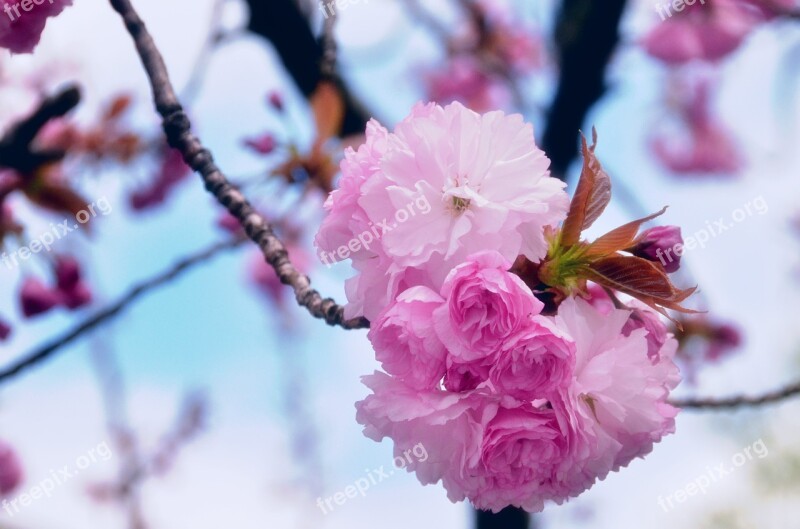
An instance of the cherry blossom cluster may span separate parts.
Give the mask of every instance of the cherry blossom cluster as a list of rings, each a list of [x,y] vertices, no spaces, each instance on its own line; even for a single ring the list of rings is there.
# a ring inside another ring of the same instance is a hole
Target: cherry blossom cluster
[[[671,82],[667,83],[667,103],[675,112],[667,120],[659,118],[650,141],[652,151],[664,166],[677,175],[717,174],[732,175],[740,171],[745,163],[734,135],[713,112],[713,96],[720,84],[719,63],[731,57],[755,30],[769,22],[785,16],[794,16],[800,6],[796,0],[704,0],[695,2],[670,2],[656,4],[656,11],[662,16],[642,40],[642,46],[649,55],[662,63],[670,72]]]
[[[411,468],[423,484],[442,482],[452,502],[468,498],[476,507],[496,511],[511,505],[538,512],[547,500],[559,503],[584,491],[599,479],[651,451],[653,444],[674,430],[675,409],[666,399],[681,378],[673,359],[678,344],[656,313],[675,308],[694,290],[677,290],[654,254],[675,238],[677,228],[639,233],[639,226],[656,215],[627,224],[588,244],[579,237],[599,215],[610,198],[610,182],[591,148],[584,143],[584,170],[571,203],[562,183],[549,175],[549,159],[535,144],[532,127],[519,116],[495,112],[480,115],[455,102],[447,107],[419,103],[392,133],[373,120],[368,124],[365,144],[345,152],[339,186],[326,201],[327,215],[315,240],[319,250],[331,251],[416,196],[424,195],[432,206],[431,213],[398,226],[369,249],[351,256],[356,275],[346,283],[348,317],[365,316],[372,322],[368,336],[383,370],[363,378],[372,393],[357,405],[357,418],[371,439],[392,438],[397,455],[421,442],[431,455]],[[622,303],[617,293],[639,298]]]

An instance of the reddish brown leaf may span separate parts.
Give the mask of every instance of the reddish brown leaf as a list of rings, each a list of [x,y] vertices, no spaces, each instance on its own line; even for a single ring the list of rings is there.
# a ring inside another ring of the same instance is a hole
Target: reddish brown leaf
[[[569,212],[562,228],[561,243],[564,247],[569,247],[579,242],[582,231],[591,226],[604,210],[610,201],[611,197],[611,180],[594,154],[597,138],[596,132],[593,128],[593,145],[589,147],[585,138],[582,134],[582,147],[584,162],[578,185],[570,206]]]
[[[679,304],[695,292],[696,287],[682,290],[675,287],[661,266],[656,263],[635,256],[613,255],[599,260],[587,266],[584,271],[584,276],[588,279],[608,288],[631,296],[647,304],[661,313],[667,315],[663,308],[669,308],[680,312],[691,313],[698,312],[683,307]]]
[[[59,213],[67,213],[75,216],[86,208],[89,202],[83,197],[63,183],[40,177],[31,180],[30,184],[26,186],[23,190],[25,194],[31,202],[40,207]],[[88,222],[81,225],[88,228]]]
[[[106,109],[102,117],[103,121],[114,121],[121,117],[129,108],[132,102],[131,96],[127,95],[121,95],[113,99]]]
[[[587,253],[587,257],[598,257],[607,256],[624,249],[632,246],[637,235],[641,225],[661,215],[667,210],[666,205],[662,210],[646,217],[630,222],[611,231],[600,237],[591,244]]]
[[[322,81],[310,97],[310,104],[315,118],[317,130],[317,142],[324,142],[338,134],[341,128],[345,112],[345,106],[341,91],[337,88],[335,84],[329,81]]]

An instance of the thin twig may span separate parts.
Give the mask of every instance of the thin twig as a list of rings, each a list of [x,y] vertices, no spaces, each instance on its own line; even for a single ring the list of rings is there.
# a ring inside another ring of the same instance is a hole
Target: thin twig
[[[217,243],[208,248],[181,260],[165,271],[136,285],[117,301],[101,310],[63,335],[36,349],[11,366],[0,371],[0,383],[12,378],[29,368],[33,367],[47,359],[61,349],[107,321],[117,316],[139,298],[153,290],[168,283],[179,276],[184,272],[208,260],[225,251],[241,245],[245,241],[242,237]]]
[[[674,406],[685,409],[710,410],[715,410],[730,409],[744,407],[753,407],[775,403],[800,395],[800,381],[799,381],[779,389],[757,396],[748,396],[742,395],[725,398],[702,398],[680,399],[671,402]]]
[[[181,152],[187,164],[201,176],[206,188],[239,222],[250,239],[258,245],[267,261],[275,270],[281,281],[293,288],[298,303],[308,309],[312,316],[322,319],[330,325],[337,325],[347,329],[367,328],[370,323],[364,318],[345,320],[343,308],[330,298],[323,299],[317,291],[311,288],[309,278],[296,269],[290,260],[285,247],[266,220],[256,211],[240,191],[231,184],[214,161],[209,151],[192,132],[189,119],[177,98],[162,56],[148,30],[129,0],[110,0],[111,5],[121,16],[129,33],[133,39],[151,85],[156,109],[162,119],[163,127],[170,145]]]

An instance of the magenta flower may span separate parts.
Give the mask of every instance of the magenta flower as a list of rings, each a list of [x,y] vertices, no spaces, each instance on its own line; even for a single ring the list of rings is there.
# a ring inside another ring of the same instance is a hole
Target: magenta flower
[[[72,0],[49,0],[45,2],[33,3],[30,10],[20,9],[20,3],[5,2],[3,6],[4,12],[0,14],[0,47],[9,49],[12,53],[31,53],[39,41],[49,17],[54,17],[60,14],[66,6],[72,6]]]
[[[261,136],[244,140],[244,145],[256,153],[262,155],[269,155],[277,148],[277,142],[274,136],[270,133],[266,133]]]
[[[268,96],[268,102],[270,106],[274,109],[279,112],[284,112],[284,102],[283,97],[280,93],[276,91],[272,91]]]
[[[13,329],[9,323],[4,319],[0,316],[0,341],[4,341],[8,339],[11,334]]]
[[[680,228],[676,226],[659,226],[644,231],[637,237],[636,245],[629,250],[634,255],[655,262],[660,262],[668,273],[674,273],[679,269],[680,265],[681,253],[676,252],[676,248],[680,249],[683,244],[683,240]]]
[[[468,495],[476,507],[497,512],[510,504],[530,511],[542,511],[545,500],[553,498],[554,490],[551,484],[556,478],[558,469],[569,453],[568,440],[564,437],[555,412],[551,409],[537,409],[528,404],[512,408],[499,407],[494,416],[489,419],[484,415],[484,432],[479,470],[469,484]]]
[[[39,280],[31,277],[24,280],[19,296],[22,312],[27,319],[47,312],[60,304],[61,298],[58,291],[47,286]]]
[[[82,273],[80,265],[77,260],[69,256],[59,256],[56,261],[55,269],[56,285],[56,289],[60,296],[60,302],[71,311],[91,303],[93,298],[91,290],[86,282],[82,278]]]
[[[0,497],[7,496],[11,493],[21,484],[23,477],[22,465],[17,455],[10,445],[0,439]]]
[[[159,153],[158,168],[152,180],[148,184],[132,193],[129,198],[130,207],[136,211],[146,210],[163,204],[175,187],[191,173],[191,168],[184,162],[181,152],[164,144]]]

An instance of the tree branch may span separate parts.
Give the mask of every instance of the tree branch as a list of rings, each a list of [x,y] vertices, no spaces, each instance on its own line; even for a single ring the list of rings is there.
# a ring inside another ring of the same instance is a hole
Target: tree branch
[[[724,398],[695,398],[674,400],[670,403],[675,406],[684,409],[711,410],[721,410],[745,407],[755,407],[763,405],[775,403],[800,395],[800,381],[776,390],[757,396],[750,396],[742,395]]]
[[[179,276],[184,272],[208,260],[225,251],[241,245],[245,241],[244,237],[215,243],[210,247],[177,262],[173,266],[161,273],[136,285],[117,301],[96,313],[70,331],[33,351],[11,366],[0,371],[0,384],[18,375],[29,368],[33,367],[46,360],[64,347],[91,331],[100,325],[117,316],[146,293],[166,284]]]
[[[557,24],[556,39],[559,49],[560,82],[553,102],[548,114],[547,125],[541,146],[551,159],[553,174],[563,180],[566,171],[578,153],[578,132],[583,125],[588,112],[604,93],[606,68],[619,39],[618,27],[626,5],[626,0],[609,0],[601,2],[594,0],[564,0]]]
[[[340,79],[331,72],[323,72],[325,52],[321,43],[315,38],[305,17],[294,0],[246,0],[250,10],[250,18],[248,29],[270,41],[287,71],[302,94],[308,98],[314,93],[323,77],[329,78],[336,84],[342,95],[345,102],[345,113],[340,133],[341,137],[363,133],[370,116]],[[327,20],[335,17],[335,13],[328,16]]]
[[[73,85],[66,88],[57,94],[42,101],[39,107],[27,118],[20,121],[10,128],[0,141],[0,166],[16,170],[23,175],[29,174],[46,163],[54,162],[62,159],[66,154],[62,151],[38,151],[33,149],[32,144],[35,138],[44,126],[50,121],[65,115],[79,104],[81,96],[79,89]]]
[[[169,144],[181,152],[187,164],[201,176],[207,190],[237,219],[249,238],[258,245],[267,261],[275,270],[281,281],[293,288],[298,303],[308,309],[312,316],[322,319],[330,325],[337,325],[347,329],[367,328],[370,323],[364,318],[345,320],[343,308],[330,298],[323,299],[317,291],[311,288],[309,278],[298,271],[289,259],[286,249],[271,227],[237,188],[233,186],[215,163],[211,154],[192,132],[189,119],[176,96],[163,59],[144,23],[129,0],[109,0],[112,6],[121,16],[129,33],[133,39],[151,85],[156,109],[160,116]]]

